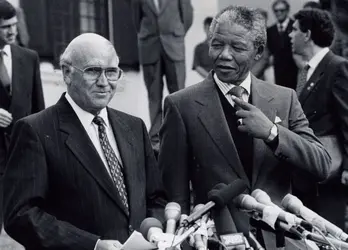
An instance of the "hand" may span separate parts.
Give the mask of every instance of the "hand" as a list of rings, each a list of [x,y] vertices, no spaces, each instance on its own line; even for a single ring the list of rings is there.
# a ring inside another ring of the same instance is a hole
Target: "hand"
[[[97,244],[95,250],[111,250],[122,249],[122,245],[119,241],[115,240],[99,240]]]
[[[11,124],[12,120],[12,114],[7,111],[4,109],[0,108],[0,127],[6,128],[7,127]]]
[[[239,98],[232,96],[232,98],[236,105],[236,109],[241,108],[235,113],[238,117],[242,118],[242,123],[238,127],[238,131],[245,132],[254,137],[265,140],[268,138],[271,129],[273,125],[273,121],[272,123],[261,110],[249,103],[244,101]]]
[[[348,170],[343,170],[341,177],[341,183],[344,185],[348,185]]]

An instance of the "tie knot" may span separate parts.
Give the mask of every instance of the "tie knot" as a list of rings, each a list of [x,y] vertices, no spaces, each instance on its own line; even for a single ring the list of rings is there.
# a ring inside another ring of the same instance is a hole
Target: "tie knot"
[[[93,124],[94,123],[99,126],[99,127],[104,125],[104,121],[102,117],[98,116],[95,116],[93,120]]]
[[[303,68],[304,71],[308,71],[310,69],[310,65],[308,64],[306,64]]]
[[[228,93],[237,97],[240,98],[246,93],[246,90],[241,86],[236,86],[232,88]]]

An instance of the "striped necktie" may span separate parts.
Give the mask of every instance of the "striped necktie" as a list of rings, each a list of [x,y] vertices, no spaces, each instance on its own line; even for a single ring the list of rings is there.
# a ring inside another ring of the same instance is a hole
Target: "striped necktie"
[[[300,70],[297,84],[296,88],[296,92],[299,97],[301,93],[306,84],[307,80],[307,75],[310,68],[311,67],[307,64]]]

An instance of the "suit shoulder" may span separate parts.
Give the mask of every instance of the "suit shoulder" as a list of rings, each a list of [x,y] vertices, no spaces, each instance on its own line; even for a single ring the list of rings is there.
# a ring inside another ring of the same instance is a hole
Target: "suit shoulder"
[[[174,101],[187,100],[191,100],[193,96],[199,95],[199,94],[203,89],[205,84],[207,84],[207,80],[204,80],[200,82],[190,86],[178,91],[171,94],[166,97]]]
[[[108,108],[108,112],[117,116],[123,121],[129,125],[132,124],[142,124],[144,123],[142,119],[136,116],[134,116],[124,112],[111,108]]]
[[[41,111],[27,116],[18,120],[17,122],[20,123],[26,123],[30,125],[32,127],[41,130],[42,128],[51,127],[55,120],[54,118],[57,111],[57,109],[56,105],[53,105]]]
[[[26,48],[16,45],[10,45],[14,48],[12,49],[16,49],[17,51],[25,56],[38,57],[38,53],[36,51]]]

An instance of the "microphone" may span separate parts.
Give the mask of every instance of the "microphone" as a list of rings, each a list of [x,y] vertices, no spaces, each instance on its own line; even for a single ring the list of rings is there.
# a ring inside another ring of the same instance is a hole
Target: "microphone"
[[[200,229],[204,223],[205,227],[206,228],[201,230],[205,230],[205,233],[196,231],[194,234],[193,239],[194,237],[194,247],[198,250],[205,250],[207,247],[207,233],[206,224],[205,224],[208,216],[207,215],[203,215],[203,216],[200,221],[201,221],[201,225]],[[199,204],[194,207],[193,212],[195,212],[205,206],[203,204]]]
[[[304,206],[302,202],[297,197],[290,194],[287,194],[283,199],[281,203],[282,206],[287,210],[293,213],[302,217],[308,221],[309,221],[318,228],[325,233],[327,232],[336,238],[346,242],[348,242],[348,235],[341,229],[335,225],[320,216],[316,213]]]
[[[166,222],[166,233],[174,234],[176,229],[176,224],[179,219],[180,219],[181,212],[181,208],[179,204],[174,202],[171,202],[166,205],[164,214]]]
[[[276,217],[275,219],[279,218],[278,219],[287,223],[291,225],[300,225],[307,228],[312,226],[311,224],[304,220],[288,212],[284,211],[274,204],[274,203],[267,201],[268,199],[270,200],[269,196],[266,194],[266,201],[261,198],[265,203],[272,204],[274,205],[266,205],[259,202],[253,197],[249,195],[241,195],[236,199],[236,203],[239,207],[243,209],[257,211],[263,213],[263,219],[266,212],[266,210],[270,218],[275,213]],[[271,226],[274,227],[275,220],[271,220],[274,218],[272,218],[268,221],[263,220]],[[269,207],[273,207],[276,211],[272,210],[268,210]],[[260,196],[257,197],[260,198]]]
[[[186,218],[187,220],[188,215],[184,214],[183,213],[180,217],[179,225],[180,224],[181,226]],[[179,236],[183,234],[185,230],[185,227],[182,226],[178,228],[177,236]]]
[[[192,224],[200,218],[205,214],[212,208],[215,206],[220,207],[222,207],[229,203],[230,201],[238,195],[245,191],[247,187],[247,185],[243,180],[239,179],[238,179],[223,188],[222,189],[217,191],[213,189],[213,190],[208,193],[208,198],[209,202],[207,203],[200,209],[188,216],[188,218],[183,221],[183,226],[187,227],[188,226]]]
[[[144,219],[140,226],[140,231],[144,238],[148,240],[150,242],[154,244],[160,249],[171,247],[175,235],[163,233],[163,228],[161,223],[158,219],[151,217],[148,218]]]

